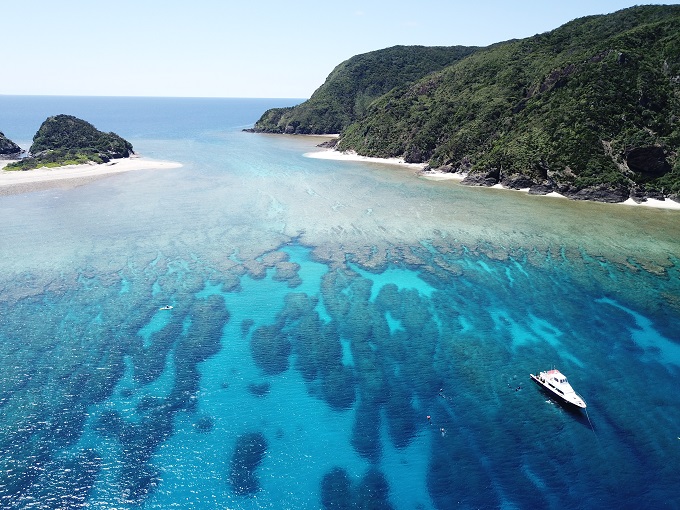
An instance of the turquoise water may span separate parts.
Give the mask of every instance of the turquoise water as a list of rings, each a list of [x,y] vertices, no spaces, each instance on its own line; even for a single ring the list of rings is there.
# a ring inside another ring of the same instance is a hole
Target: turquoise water
[[[242,133],[266,108],[295,103],[287,100],[200,100],[121,98],[20,98],[0,97],[0,130],[25,146],[46,115],[69,112],[130,140],[140,155],[182,162],[180,169],[128,172],[80,186],[0,197],[2,232],[0,256],[0,503],[6,508],[522,508],[532,506],[555,508],[677,507],[680,457],[680,260],[680,226],[678,212],[576,202],[422,180],[406,168],[305,158],[319,140]],[[554,366],[561,369],[588,404],[588,415],[561,407],[532,385],[528,374]]]

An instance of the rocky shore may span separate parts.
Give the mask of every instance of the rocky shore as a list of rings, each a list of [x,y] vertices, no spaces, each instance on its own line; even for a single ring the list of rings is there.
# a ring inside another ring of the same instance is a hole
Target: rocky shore
[[[507,189],[522,190],[534,195],[543,195],[556,194],[574,200],[584,200],[608,203],[643,203],[653,199],[656,204],[665,202],[674,209],[680,207],[680,197],[676,194],[666,194],[653,190],[648,190],[631,181],[626,185],[611,186],[606,184],[580,188],[568,183],[562,183],[550,178],[538,181],[527,175],[504,173],[497,169],[486,172],[469,173],[469,168],[456,168],[449,166],[433,168],[428,165],[408,163],[399,158],[373,158],[337,150],[338,135],[316,146],[322,151],[305,154],[309,157],[370,162],[395,163],[419,168],[418,174],[433,179],[452,178],[467,186],[500,187]]]
[[[11,140],[6,137],[4,133],[0,132],[0,159],[14,159],[20,155],[23,151],[20,146],[19,146]]]
[[[548,179],[538,182],[530,177],[522,174],[504,174],[499,170],[492,170],[488,172],[466,173],[456,172],[450,167],[434,168],[426,167],[423,171],[423,176],[430,172],[455,174],[461,177],[460,183],[464,185],[493,187],[499,185],[504,188],[527,191],[531,194],[542,195],[557,193],[567,198],[575,200],[585,200],[609,203],[621,203],[631,199],[638,204],[651,199],[662,201],[669,200],[680,204],[680,196],[673,194],[664,195],[660,192],[646,189],[632,182],[628,184],[614,185],[601,184],[594,186],[579,188],[567,183],[561,183]]]

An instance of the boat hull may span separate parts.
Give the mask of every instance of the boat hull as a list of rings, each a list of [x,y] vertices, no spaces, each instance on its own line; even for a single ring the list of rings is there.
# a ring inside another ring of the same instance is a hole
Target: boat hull
[[[534,374],[530,374],[530,377],[538,384],[540,388],[552,397],[553,397],[561,403],[565,404],[573,408],[578,409],[586,409],[586,404],[582,399],[576,400],[572,400],[567,398],[556,391]]]

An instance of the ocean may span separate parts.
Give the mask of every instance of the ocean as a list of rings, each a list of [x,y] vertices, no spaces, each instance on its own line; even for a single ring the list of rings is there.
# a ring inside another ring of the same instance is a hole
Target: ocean
[[[423,179],[407,166],[308,158],[320,139],[245,133],[267,108],[294,105],[300,100],[36,97],[0,96],[0,131],[25,148],[46,116],[69,113],[128,139],[142,157],[182,162],[182,168],[126,172],[81,185],[0,197],[0,506],[11,509],[76,508],[113,509],[225,508],[233,509],[664,508],[680,508],[680,212],[616,204],[590,203]],[[528,374],[558,367],[588,404],[586,411],[568,409],[538,389]]]

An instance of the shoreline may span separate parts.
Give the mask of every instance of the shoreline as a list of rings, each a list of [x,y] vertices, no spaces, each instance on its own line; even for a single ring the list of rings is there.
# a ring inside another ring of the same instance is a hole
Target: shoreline
[[[659,209],[680,210],[680,203],[674,201],[669,199],[664,200],[660,200],[652,198],[648,198],[643,202],[636,202],[631,197],[624,201],[612,204],[613,205],[641,206]],[[425,172],[420,172],[419,176],[429,180],[439,181],[444,180],[454,180],[460,182],[467,176],[464,174],[443,172],[435,170]],[[520,189],[508,188],[499,183],[489,187],[489,188],[529,193],[529,188]],[[534,196],[545,196],[570,200],[568,197],[557,192],[553,191],[545,194],[538,194]],[[598,202],[601,203],[608,203],[606,202]]]
[[[333,149],[325,149],[322,150],[304,153],[303,156],[308,158],[319,159],[336,160],[383,164],[396,165],[421,170],[425,168],[426,164],[422,163],[406,163],[402,158],[382,158],[361,156],[353,152],[340,152]]]
[[[69,165],[58,167],[42,167],[31,170],[4,171],[4,166],[16,160],[8,160],[0,161],[0,196],[19,194],[53,188],[70,188],[85,184],[101,178],[124,172],[139,170],[156,170],[178,168],[183,165],[177,162],[148,159],[134,155],[128,158],[114,159],[107,163],[97,164],[93,163],[77,165]]]
[[[435,170],[423,171],[426,166],[424,163],[406,163],[403,159],[397,158],[374,158],[365,156],[361,156],[355,153],[344,153],[331,149],[305,153],[303,156],[311,158],[321,159],[351,161],[359,162],[388,164],[417,169],[417,175],[422,178],[434,181],[441,181],[450,180],[461,182],[466,176],[465,174],[448,172],[443,172]],[[638,206],[671,210],[680,210],[680,203],[674,201],[669,199],[661,200],[650,198],[643,202],[635,202],[631,197],[617,205]],[[490,188],[528,193],[530,189],[519,189],[507,188],[500,184],[496,184]],[[559,193],[553,191],[544,195],[535,195],[556,198],[560,198],[569,200],[569,198]]]

